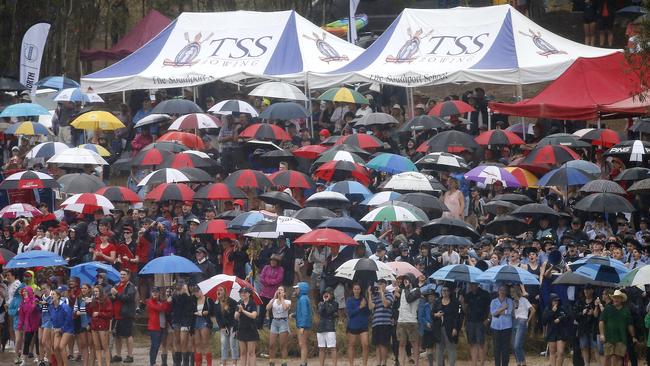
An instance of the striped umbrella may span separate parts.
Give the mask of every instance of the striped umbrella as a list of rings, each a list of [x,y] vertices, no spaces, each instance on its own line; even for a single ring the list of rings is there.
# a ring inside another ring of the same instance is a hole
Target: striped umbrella
[[[107,198],[112,202],[125,202],[132,203],[141,202],[142,200],[136,193],[129,189],[125,187],[121,186],[109,186],[101,188],[94,193],[101,195]]]
[[[167,168],[163,168],[150,173],[146,176],[138,183],[138,188],[147,185],[153,185],[163,183],[167,183],[188,182],[192,181],[191,177],[176,169]]]
[[[317,100],[331,101],[336,102],[341,102],[359,104],[369,104],[369,101],[360,93],[355,90],[343,87],[338,88],[333,88],[326,91],[319,96]]]
[[[235,239],[236,235],[228,231],[227,227],[228,223],[226,220],[218,219],[212,219],[214,220],[205,221],[200,223],[191,234],[193,235],[204,234],[208,234],[212,235],[216,239],[221,239],[226,238]]]
[[[111,153],[104,147],[100,145],[96,144],[83,144],[78,146],[78,148],[89,150],[94,152],[103,157],[107,157],[111,156]]]
[[[534,174],[527,170],[523,168],[517,167],[505,167],[504,169],[512,174],[517,180],[520,184],[521,187],[525,187],[536,188],[538,184],[538,178]]]
[[[20,217],[25,217],[29,218],[38,217],[43,215],[43,213],[35,207],[29,204],[25,203],[15,203],[3,207],[0,211],[0,218],[5,218],[12,219]]]
[[[621,142],[620,135],[616,131],[609,129],[592,129],[585,132],[580,138],[580,139],[591,142],[591,144],[596,146],[611,147]]]
[[[343,136],[336,141],[336,145],[346,144],[358,147],[365,150],[369,150],[381,148],[384,146],[383,142],[376,137],[371,135],[365,134],[353,134],[349,135]]]
[[[157,124],[169,121],[172,117],[166,114],[155,114],[151,113],[137,121],[137,123],[133,126],[136,128],[149,125]]]
[[[40,123],[36,122],[28,121],[23,122],[19,122],[11,125],[4,131],[4,134],[11,135],[23,135],[32,136],[41,135],[46,136],[52,134],[50,130],[45,126]]]
[[[346,180],[347,181],[343,181],[337,182],[327,187],[326,190],[327,191],[337,192],[342,194],[351,201],[356,202],[364,200],[371,196],[372,192],[365,186],[359,182]]]
[[[520,182],[508,171],[505,169],[500,167],[487,165],[480,165],[464,174],[465,179],[476,182],[482,183],[487,185],[496,183],[500,181],[504,188],[519,187],[521,186]]]
[[[316,159],[329,149],[325,146],[321,145],[308,145],[300,147],[293,151],[293,154],[298,157],[311,160]]]
[[[183,115],[179,117],[169,126],[168,130],[186,130],[209,129],[216,129],[221,127],[222,123],[220,119],[214,116],[208,114],[200,113],[190,113],[192,114]]]
[[[214,200],[226,200],[243,199],[247,198],[246,194],[240,189],[231,185],[224,183],[214,183],[202,187],[197,191],[194,197],[195,199]]]
[[[629,268],[616,266],[617,267],[606,265],[600,264],[588,263],[581,266],[575,270],[575,273],[589,278],[592,280],[606,282],[618,283],[630,272]]]
[[[62,90],[55,96],[53,100],[57,102],[66,101],[74,102],[93,103],[104,103],[104,101],[97,93],[91,92],[86,93],[82,92],[80,88],[67,88]]]
[[[365,222],[425,222],[429,220],[425,217],[421,217],[417,215],[410,210],[404,207],[395,205],[386,205],[374,209],[364,216],[360,221]]]
[[[443,152],[456,153],[468,150],[474,150],[480,147],[475,141],[473,137],[467,133],[454,130],[450,130],[441,132],[421,144],[417,149],[418,152],[426,153],[433,152]]]
[[[390,174],[395,174],[410,171],[418,171],[415,164],[408,158],[400,155],[388,153],[380,153],[372,159],[366,164],[366,167],[373,170]]]
[[[533,165],[547,164],[552,165],[559,165],[572,160],[580,160],[580,156],[568,147],[555,145],[548,145],[536,148],[529,153],[522,161],[522,164]]]
[[[464,102],[457,100],[451,100],[438,103],[429,111],[428,115],[433,116],[441,117],[445,117],[454,115],[458,115],[469,112],[475,111],[474,107]]]
[[[349,280],[366,283],[373,283],[379,280],[391,281],[395,281],[395,274],[392,268],[382,262],[367,258],[361,258],[357,259],[351,259],[345,262],[338,267],[335,272],[335,276]]]
[[[46,160],[59,153],[71,147],[63,143],[59,142],[45,142],[39,144],[35,146],[26,154],[26,158],[29,159],[42,158]]]
[[[486,131],[477,136],[475,140],[478,144],[484,146],[493,145],[497,146],[504,145],[523,145],[524,141],[518,136],[514,133],[506,130],[494,129],[496,130],[492,130]]]
[[[115,208],[108,198],[94,193],[82,193],[80,194],[75,194],[60,204],[60,207],[65,210],[87,214],[92,214],[99,210],[104,210],[104,212]]]
[[[354,153],[346,151],[329,151],[322,153],[314,163],[314,165],[319,165],[331,161],[346,161],[364,165],[365,161],[358,155]]]
[[[300,220],[292,217],[284,216],[279,216],[270,220],[263,220],[257,223],[248,229],[244,236],[254,238],[259,238],[274,239],[292,234],[302,234],[310,232],[311,228],[306,224]]]
[[[190,150],[190,148],[179,141],[172,140],[170,141],[159,141],[151,143],[144,147],[141,151],[147,151],[151,149],[157,149],[161,151],[165,151],[169,152],[176,153],[182,152]]]
[[[219,288],[223,288],[228,296],[238,303],[241,299],[239,292],[242,288],[248,288],[251,292],[251,299],[258,305],[262,305],[262,301],[261,299],[250,283],[237,277],[224,274],[219,274],[199,283],[198,285],[202,293],[213,300],[217,302],[217,291]]]
[[[482,282],[497,283],[524,284],[522,285],[540,285],[539,280],[534,275],[523,269],[518,267],[507,265],[498,265],[490,268],[481,274],[477,279]]]
[[[421,169],[427,169],[435,171],[452,172],[469,170],[469,168],[466,162],[462,157],[446,152],[433,152],[423,157],[414,164]]]
[[[40,89],[44,88],[48,88],[60,90],[68,88],[79,88],[80,84],[76,81],[72,79],[68,78],[64,76],[48,76],[41,79],[36,82],[37,87]]]
[[[286,170],[284,171],[279,171],[273,174],[269,177],[273,184],[277,187],[297,188],[306,189],[312,189],[315,185],[312,179],[307,175],[301,172],[292,170]]]
[[[464,283],[477,283],[479,277],[483,272],[475,266],[469,266],[465,264],[453,264],[441,268],[432,274],[429,279],[441,281]]]
[[[315,170],[314,174],[316,177],[325,181],[339,181],[352,178],[365,185],[370,184],[369,172],[361,165],[345,161],[331,161],[326,163],[325,163]]]
[[[156,141],[158,142],[167,141],[171,142],[174,141],[179,142],[189,148],[194,149],[201,150],[205,148],[204,144],[201,138],[194,134],[185,132],[175,131],[170,131],[159,137]]]
[[[239,134],[240,137],[261,140],[275,140],[288,141],[292,139],[285,130],[278,126],[273,124],[265,123],[257,123],[249,126],[240,133]]]
[[[247,102],[239,100],[225,100],[216,104],[211,108],[207,111],[217,114],[224,115],[230,115],[234,113],[246,113],[254,117],[260,116],[259,115],[256,109]]]
[[[0,189],[8,190],[9,189],[30,189],[53,188],[60,188],[59,183],[54,178],[49,175],[35,171],[28,170],[26,171],[18,172],[10,175],[1,182],[0,183]]]
[[[174,155],[172,152],[155,148],[145,150],[144,149],[137,153],[135,157],[131,161],[131,166],[151,166],[160,165],[167,161],[172,160]]]
[[[227,226],[228,230],[235,232],[243,232],[247,230],[259,222],[263,220],[271,220],[274,218],[271,216],[266,214],[262,211],[249,211],[247,212],[243,212],[236,216],[228,222]]]
[[[375,194],[367,198],[360,202],[360,204],[368,206],[376,206],[392,201],[397,200],[403,196],[400,193],[391,191],[382,191]]]
[[[650,142],[646,141],[638,140],[627,140],[629,141],[624,141],[612,147],[603,154],[603,156],[611,156],[616,157],[627,160],[631,162],[642,162],[647,159],[650,154]]]
[[[232,173],[224,180],[224,183],[232,185],[239,188],[254,188],[264,190],[262,189],[271,188],[274,184],[261,172],[256,170],[248,169],[243,169]]]
[[[619,285],[623,287],[642,286],[650,284],[650,266],[645,266],[636,268],[631,271],[622,278]]]
[[[201,155],[197,154],[193,152],[186,152],[178,153],[168,158],[161,165],[160,163],[160,168],[172,168],[176,169],[187,168],[215,168],[219,167],[218,163],[206,154],[201,152]]]
[[[145,196],[145,200],[162,201],[189,201],[193,200],[194,192],[190,187],[182,183],[164,183],[159,185],[151,191]]]

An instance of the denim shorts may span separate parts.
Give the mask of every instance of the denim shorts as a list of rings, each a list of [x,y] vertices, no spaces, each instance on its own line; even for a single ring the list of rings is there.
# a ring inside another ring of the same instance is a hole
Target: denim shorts
[[[581,349],[594,349],[594,350],[598,349],[598,346],[597,337],[594,337],[594,335],[586,334],[585,335],[581,335],[579,338],[579,344]]]
[[[274,318],[271,323],[270,332],[273,334],[287,333],[289,332],[289,328],[288,319],[286,318]]]
[[[44,317],[42,320],[41,325],[40,327],[44,329],[51,329],[53,328],[51,318],[47,317]]]
[[[199,316],[198,315],[195,319],[194,329],[201,329],[206,328],[208,327],[208,323],[205,317]]]

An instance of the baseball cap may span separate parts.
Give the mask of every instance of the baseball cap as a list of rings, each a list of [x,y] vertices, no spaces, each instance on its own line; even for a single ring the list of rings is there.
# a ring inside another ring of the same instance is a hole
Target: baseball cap
[[[321,129],[319,132],[319,135],[325,137],[330,137],[330,133],[329,130],[325,129]]]
[[[394,104],[392,107],[392,109],[401,109],[401,106],[398,104]]]
[[[420,103],[416,105],[415,108],[416,109],[425,109],[425,105],[421,103]]]
[[[240,199],[237,199],[233,201],[233,205],[238,205],[242,207],[244,207],[245,203],[244,205],[244,200]]]

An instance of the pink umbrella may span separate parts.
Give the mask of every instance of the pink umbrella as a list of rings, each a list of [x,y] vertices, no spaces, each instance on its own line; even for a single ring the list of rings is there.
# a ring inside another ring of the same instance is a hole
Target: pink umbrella
[[[220,287],[224,288],[229,297],[236,301],[240,301],[239,290],[244,287],[249,289],[252,291],[251,298],[256,304],[261,305],[262,303],[261,299],[250,283],[235,276],[219,274],[201,282],[198,285],[204,295],[216,301],[217,289]]]
[[[395,272],[397,276],[396,277],[404,276],[409,273],[413,274],[417,278],[424,275],[420,271],[408,262],[401,262],[396,261],[392,262],[387,263]]]

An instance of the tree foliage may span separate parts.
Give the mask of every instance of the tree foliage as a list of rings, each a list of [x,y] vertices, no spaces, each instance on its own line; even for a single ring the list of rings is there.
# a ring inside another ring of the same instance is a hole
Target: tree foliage
[[[641,92],[633,97],[643,102],[650,96],[650,14],[647,14],[634,21],[633,26],[635,33],[632,44],[624,50],[632,71],[637,75],[641,81]],[[650,9],[650,0],[643,0],[642,4],[645,9]]]

